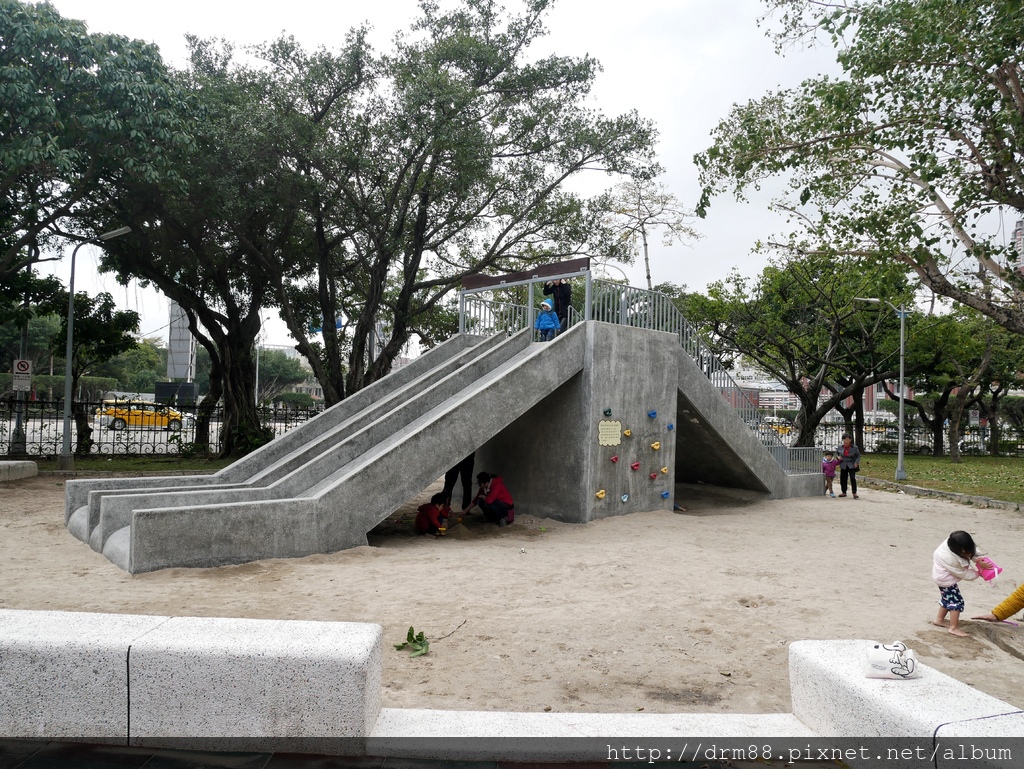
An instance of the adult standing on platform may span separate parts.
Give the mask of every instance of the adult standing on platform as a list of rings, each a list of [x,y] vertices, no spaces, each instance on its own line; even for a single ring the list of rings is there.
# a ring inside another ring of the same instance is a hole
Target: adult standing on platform
[[[546,282],[543,289],[543,294],[552,296],[554,304],[553,308],[559,320],[560,326],[560,331],[565,331],[568,324],[568,314],[571,303],[571,295],[572,291],[571,286],[567,281],[560,279]]]

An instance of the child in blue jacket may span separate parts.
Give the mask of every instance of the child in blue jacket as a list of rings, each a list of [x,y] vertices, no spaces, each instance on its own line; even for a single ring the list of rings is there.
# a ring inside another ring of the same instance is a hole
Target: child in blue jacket
[[[556,314],[552,309],[551,300],[544,300],[541,305],[541,309],[535,322],[535,328],[539,331],[540,337],[540,341],[547,342],[553,340],[556,333],[560,328],[560,322]]]

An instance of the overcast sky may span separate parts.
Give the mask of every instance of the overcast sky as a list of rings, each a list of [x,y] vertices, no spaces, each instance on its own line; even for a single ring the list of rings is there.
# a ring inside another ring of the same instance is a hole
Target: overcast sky
[[[594,105],[610,116],[634,109],[658,125],[660,162],[666,169],[665,184],[689,208],[696,203],[698,190],[693,155],[707,147],[711,130],[731,107],[780,87],[790,87],[823,71],[835,71],[834,58],[829,49],[790,52],[780,58],[758,22],[765,9],[760,0],[633,0],[613,3],[602,0],[558,0],[546,23],[551,34],[540,43],[537,51],[569,55],[591,54],[603,65],[594,90]],[[394,31],[406,27],[417,11],[416,0],[377,0],[374,4],[309,0],[270,3],[234,0],[178,0],[172,4],[124,0],[50,0],[64,16],[85,20],[92,32],[113,32],[155,43],[168,63],[182,67],[185,55],[184,34],[223,38],[240,45],[265,41],[288,32],[308,48],[337,45],[349,28],[365,21],[373,27],[372,42],[378,50],[387,49]],[[782,228],[780,219],[766,212],[767,196],[740,205],[723,196],[714,201],[707,218],[693,224],[704,237],[695,243],[665,249],[655,240],[652,262],[653,282],[671,281],[698,290],[737,267],[746,274],[758,273],[765,259],[750,252],[755,242]],[[123,305],[142,312],[144,334],[166,336],[166,301],[137,287],[121,288],[109,277],[89,282],[98,256],[87,247],[79,250],[76,289],[98,287],[111,292]],[[267,319],[265,340],[272,344],[288,344],[287,332],[279,321]],[[633,285],[644,286],[642,266],[626,269]],[[54,273],[66,279],[67,266],[56,266]],[[514,0],[507,0],[506,7],[515,9]]]

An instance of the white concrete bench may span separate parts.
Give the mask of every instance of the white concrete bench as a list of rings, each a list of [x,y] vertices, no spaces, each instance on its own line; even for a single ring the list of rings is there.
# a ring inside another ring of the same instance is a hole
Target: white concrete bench
[[[0,482],[4,482],[38,476],[38,467],[35,461],[24,461],[6,460],[0,462]]]
[[[0,610],[0,723],[0,735],[29,738],[76,736],[128,739],[132,744],[160,744],[161,738],[234,738],[254,744],[258,738],[301,738],[308,741],[363,738],[370,733],[380,713],[382,631],[379,625],[360,623],[169,617],[61,612]]]
[[[938,732],[953,736],[1019,736],[1024,734],[1024,716],[1019,709],[918,662],[919,677],[904,680],[867,678],[864,667],[868,649],[877,642],[864,640],[829,640],[825,641],[798,641],[790,644],[789,665],[793,714],[820,737],[918,737],[932,739]]]

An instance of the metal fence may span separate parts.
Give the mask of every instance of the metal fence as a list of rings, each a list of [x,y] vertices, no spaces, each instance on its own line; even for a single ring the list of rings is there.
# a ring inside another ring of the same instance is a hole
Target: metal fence
[[[75,403],[87,412],[93,442],[89,453],[94,455],[115,456],[217,454],[221,447],[222,410],[218,408],[212,413],[208,441],[197,445],[195,414],[181,409],[181,429],[168,429],[165,424],[128,422],[122,427],[113,424],[109,416],[104,420],[99,417],[111,404],[101,402]],[[63,401],[38,401],[20,402],[13,398],[0,400],[0,455],[26,455],[40,458],[57,456],[61,452],[63,440]],[[262,424],[273,431],[276,438],[318,413],[319,409],[264,408],[260,410]],[[79,438],[73,416],[71,422],[72,451],[78,454]]]

